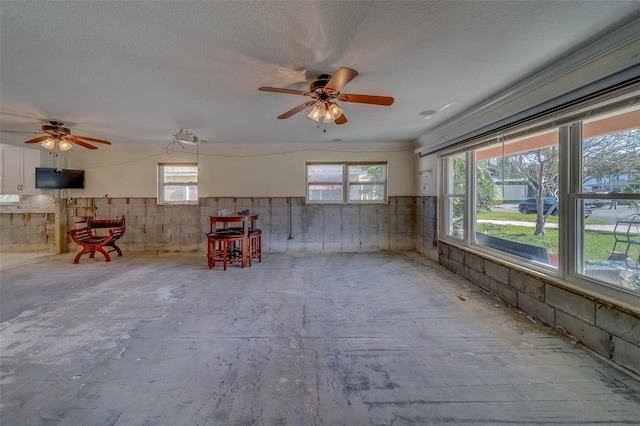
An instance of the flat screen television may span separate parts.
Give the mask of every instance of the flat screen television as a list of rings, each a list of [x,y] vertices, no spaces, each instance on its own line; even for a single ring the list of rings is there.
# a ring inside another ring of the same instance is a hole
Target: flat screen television
[[[84,170],[76,170],[53,168],[36,168],[36,188],[43,189],[66,189],[70,188],[79,189],[84,188]]]

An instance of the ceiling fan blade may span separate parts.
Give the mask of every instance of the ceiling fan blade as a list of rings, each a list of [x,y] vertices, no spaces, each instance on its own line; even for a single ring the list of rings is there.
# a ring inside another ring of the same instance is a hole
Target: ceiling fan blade
[[[49,134],[42,136],[29,140],[28,140],[23,143],[29,143],[27,144],[33,143],[37,143],[42,141],[52,136],[48,135]]]
[[[354,78],[358,75],[358,72],[352,69],[344,67],[340,67],[336,72],[323,89],[324,92],[330,92],[334,93],[338,92],[348,83]]]
[[[77,138],[77,137],[69,135],[63,137],[63,140],[64,139],[70,142],[84,147],[88,149],[94,150],[98,148]]]
[[[393,105],[394,98],[390,97],[369,95],[353,94],[339,94],[337,97],[338,100],[346,102],[350,102],[370,104],[385,106]]]
[[[74,135],[74,138],[79,139],[86,140],[98,143],[106,144],[111,145],[111,142],[105,140],[97,139],[89,137],[83,136]]]
[[[346,117],[343,113],[342,115],[335,119],[334,122],[337,125],[345,124],[347,121]]]
[[[257,90],[262,91],[280,93],[289,94],[293,94],[310,96],[310,93],[305,91],[300,90],[286,89],[282,88],[266,87],[261,87]]]
[[[285,119],[307,108],[312,105],[317,101],[313,100],[300,105],[282,114],[277,117],[279,119]]]
[[[5,133],[11,133],[28,134],[42,134],[42,132],[26,131],[16,131],[4,130],[0,130],[0,132]]]

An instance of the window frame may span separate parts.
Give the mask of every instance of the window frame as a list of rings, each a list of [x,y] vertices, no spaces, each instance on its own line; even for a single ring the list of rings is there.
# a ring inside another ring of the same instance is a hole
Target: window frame
[[[469,228],[466,225],[468,216],[466,213],[469,202],[469,192],[466,185],[462,194],[455,193],[455,179],[452,174],[456,171],[454,162],[456,157],[462,157],[458,159],[464,160],[465,180],[468,180],[469,165],[470,157],[469,153],[464,153],[464,155],[455,155],[441,158],[440,164],[442,188],[442,197],[443,203],[441,203],[440,214],[443,219],[441,222],[442,229],[441,234],[456,241],[467,242],[467,236]],[[448,217],[447,213],[454,211],[453,205],[456,200],[460,200],[462,208],[461,229],[463,234],[458,237],[453,235],[454,229],[453,218]]]
[[[468,188],[474,188],[470,192],[471,203],[469,209],[473,211],[468,215],[469,240],[466,242],[475,249],[506,259],[514,263],[527,267],[532,267],[548,275],[559,276],[558,270],[562,265],[548,265],[540,262],[534,258],[530,261],[516,254],[486,246],[477,240],[478,220],[477,214],[478,210],[477,201],[479,189],[477,176],[478,162],[485,159],[486,155],[476,155],[485,149],[494,150],[498,147],[501,152],[500,156],[503,160],[515,154],[530,152],[545,148],[556,147],[557,163],[558,167],[563,158],[561,154],[560,139],[562,135],[562,126],[537,132],[527,132],[523,135],[519,132],[512,135],[500,134],[480,146],[473,148],[466,153],[473,165],[468,176]],[[559,221],[558,225],[559,229],[558,242],[558,252],[561,252],[564,245],[560,229],[565,226]],[[544,140],[548,136],[553,136],[554,145],[540,144],[540,137]],[[533,142],[533,144],[528,151],[524,151],[517,146]],[[556,185],[562,192],[562,179],[559,175]],[[526,200],[533,197],[526,195],[521,199]],[[569,211],[558,206],[559,211]],[[549,252],[549,256],[558,254]],[[544,198],[552,196],[547,193]],[[502,194],[504,197],[504,185]]]
[[[636,85],[635,93],[632,89],[618,97],[608,97],[601,102],[587,105],[577,114],[573,113],[559,119],[555,110],[553,119],[547,117],[547,123],[543,122],[544,118],[515,126],[511,129],[491,132],[482,138],[477,138],[471,143],[438,154],[441,171],[439,189],[439,197],[445,201],[449,195],[445,186],[450,178],[447,174],[447,160],[453,156],[465,154],[468,162],[468,172],[473,168],[473,173],[467,173],[466,192],[468,201],[464,207],[464,238],[456,238],[447,234],[448,219],[443,201],[438,211],[438,238],[445,243],[492,257],[530,271],[597,297],[604,297],[624,305],[640,305],[640,291],[588,277],[582,270],[586,228],[585,226],[583,200],[594,198],[592,194],[583,191],[582,174],[583,165],[582,150],[583,137],[582,131],[583,123],[597,116],[623,114],[626,106],[635,104],[627,100],[631,97],[640,98]],[[523,134],[533,134],[556,128],[559,134],[559,158],[558,193],[560,213],[558,227],[558,243],[559,261],[557,269],[550,268],[546,265],[534,263],[520,257],[473,243],[477,218],[475,204],[475,154],[477,150],[494,144],[504,137],[516,137]],[[604,199],[613,198],[640,201],[640,193],[629,194],[614,196],[603,195],[598,197]]]
[[[157,168],[157,204],[162,205],[199,205],[198,188],[198,178],[199,176],[198,163],[185,162],[171,163],[164,162],[162,163],[158,163]],[[164,170],[165,167],[196,167],[196,180],[187,182],[166,182]],[[164,190],[166,186],[183,187],[187,188],[195,186],[196,193],[195,199],[191,200],[187,198],[177,201],[166,200],[164,197],[165,192]]]
[[[307,162],[305,166],[305,181],[306,189],[305,200],[307,204],[388,204],[388,189],[387,185],[388,179],[388,162],[384,161],[364,161],[362,162]],[[349,181],[349,173],[350,167],[356,167],[358,166],[384,166],[384,175],[381,181],[361,183]],[[342,178],[340,183],[334,182],[310,182],[309,177],[309,168],[318,166],[342,166]],[[353,185],[382,185],[383,191],[382,199],[378,200],[354,200],[350,198],[350,190]],[[342,200],[311,200],[310,193],[310,185],[340,185],[342,188]]]

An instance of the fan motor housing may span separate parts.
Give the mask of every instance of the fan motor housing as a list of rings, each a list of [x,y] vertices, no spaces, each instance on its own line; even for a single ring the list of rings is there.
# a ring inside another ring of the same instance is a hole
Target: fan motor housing
[[[318,75],[317,79],[310,84],[310,92],[315,92],[319,91],[324,88],[329,81],[332,77],[331,75],[327,74],[322,74]]]
[[[70,130],[68,128],[62,127],[58,125],[42,125],[42,130],[47,133],[55,135],[68,135],[70,134]]]

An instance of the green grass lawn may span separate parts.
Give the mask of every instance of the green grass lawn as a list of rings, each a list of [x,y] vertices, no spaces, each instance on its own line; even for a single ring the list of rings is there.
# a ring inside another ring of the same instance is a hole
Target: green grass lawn
[[[545,235],[537,236],[533,235],[536,228],[525,226],[501,225],[487,223],[477,223],[477,231],[499,238],[547,248],[550,253],[558,253],[558,233],[557,229],[547,228]],[[611,253],[615,242],[614,236],[612,232],[586,230],[585,235],[585,260],[597,261],[607,259]],[[534,215],[525,215],[517,214],[520,216],[536,216]]]
[[[502,225],[480,222],[477,225],[477,231],[499,238],[547,248],[550,253],[558,253],[558,230],[553,228],[547,228],[545,235],[537,236],[533,235],[535,230],[533,226]],[[593,261],[606,260],[610,255],[616,242],[613,233],[605,231],[586,230],[584,235],[585,259]],[[491,220],[536,223],[536,214],[528,214],[488,211],[477,212],[477,218],[481,220]],[[607,222],[586,218],[584,223],[594,225],[607,224]],[[558,216],[549,216],[547,223],[558,223]],[[619,245],[615,250],[625,252],[626,246]],[[637,249],[630,251],[631,257],[637,256]]]

